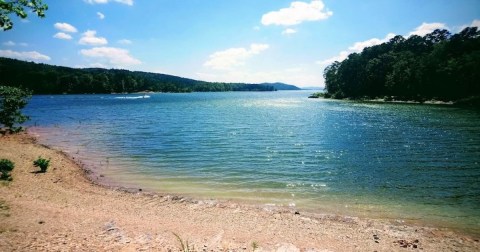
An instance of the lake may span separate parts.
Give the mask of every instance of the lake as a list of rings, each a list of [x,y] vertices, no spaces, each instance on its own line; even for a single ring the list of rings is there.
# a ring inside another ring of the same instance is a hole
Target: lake
[[[277,92],[238,92],[216,93],[152,94],[146,99],[138,99],[139,95],[79,95],[33,96],[24,113],[31,116],[30,126],[41,142],[63,150],[95,168],[98,173],[114,183],[154,191],[184,195],[202,199],[228,199],[255,204],[283,206],[313,212],[388,219],[454,228],[470,232],[480,233],[480,112],[448,106],[430,105],[367,103],[307,98],[312,91],[281,91]]]

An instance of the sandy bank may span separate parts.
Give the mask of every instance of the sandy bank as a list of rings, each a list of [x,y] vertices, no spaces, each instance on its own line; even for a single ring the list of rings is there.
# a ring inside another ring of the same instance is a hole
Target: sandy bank
[[[131,193],[95,185],[86,178],[84,170],[62,153],[37,144],[29,135],[21,135],[0,137],[0,158],[7,158],[16,163],[12,183],[0,182],[0,251],[181,251],[181,245],[175,234],[179,236],[197,251],[254,251],[277,251],[410,251],[414,250],[433,251],[480,251],[478,238],[446,230],[397,224],[386,221],[354,218],[345,216],[309,215],[277,209],[264,209],[227,202],[186,200],[178,197],[141,192]],[[46,174],[35,173],[38,169],[31,164],[39,155],[51,159],[51,166]]]

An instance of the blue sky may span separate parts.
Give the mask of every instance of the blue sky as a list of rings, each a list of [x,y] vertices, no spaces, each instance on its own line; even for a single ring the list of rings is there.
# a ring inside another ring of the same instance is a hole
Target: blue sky
[[[30,14],[27,20],[14,19],[14,29],[0,33],[0,56],[71,67],[94,67],[117,68],[171,74],[200,80],[255,83],[280,81],[301,86],[323,86],[323,68],[334,60],[343,60],[349,53],[359,52],[365,47],[381,43],[396,35],[408,36],[412,34],[423,35],[437,28],[443,28],[455,33],[467,26],[480,26],[480,0],[373,0],[353,1],[349,0],[297,1],[275,0],[66,0],[59,1],[44,0],[50,6],[43,20]]]

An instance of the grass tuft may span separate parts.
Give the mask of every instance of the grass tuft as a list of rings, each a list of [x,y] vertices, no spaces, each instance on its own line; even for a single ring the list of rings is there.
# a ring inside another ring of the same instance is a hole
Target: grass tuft
[[[173,234],[177,239],[180,242],[181,246],[181,251],[186,252],[194,252],[195,250],[194,246],[193,245],[190,249],[190,245],[189,245],[187,240],[186,239],[184,243],[183,239],[177,234],[172,232]]]

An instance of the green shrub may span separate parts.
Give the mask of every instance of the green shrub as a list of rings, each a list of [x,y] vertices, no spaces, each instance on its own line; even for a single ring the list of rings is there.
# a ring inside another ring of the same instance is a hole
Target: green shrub
[[[38,159],[33,162],[34,166],[36,167],[40,167],[42,173],[45,173],[48,167],[49,167],[50,159],[45,159],[40,156]]]
[[[12,180],[10,173],[14,168],[14,163],[11,161],[7,159],[0,159],[0,179],[5,180]]]
[[[27,121],[29,117],[21,113],[23,108],[28,104],[28,100],[31,96],[31,91],[25,90],[19,88],[6,86],[0,86],[0,125],[3,125],[12,132],[16,133],[22,130],[22,127],[16,127],[15,124],[21,124]]]

